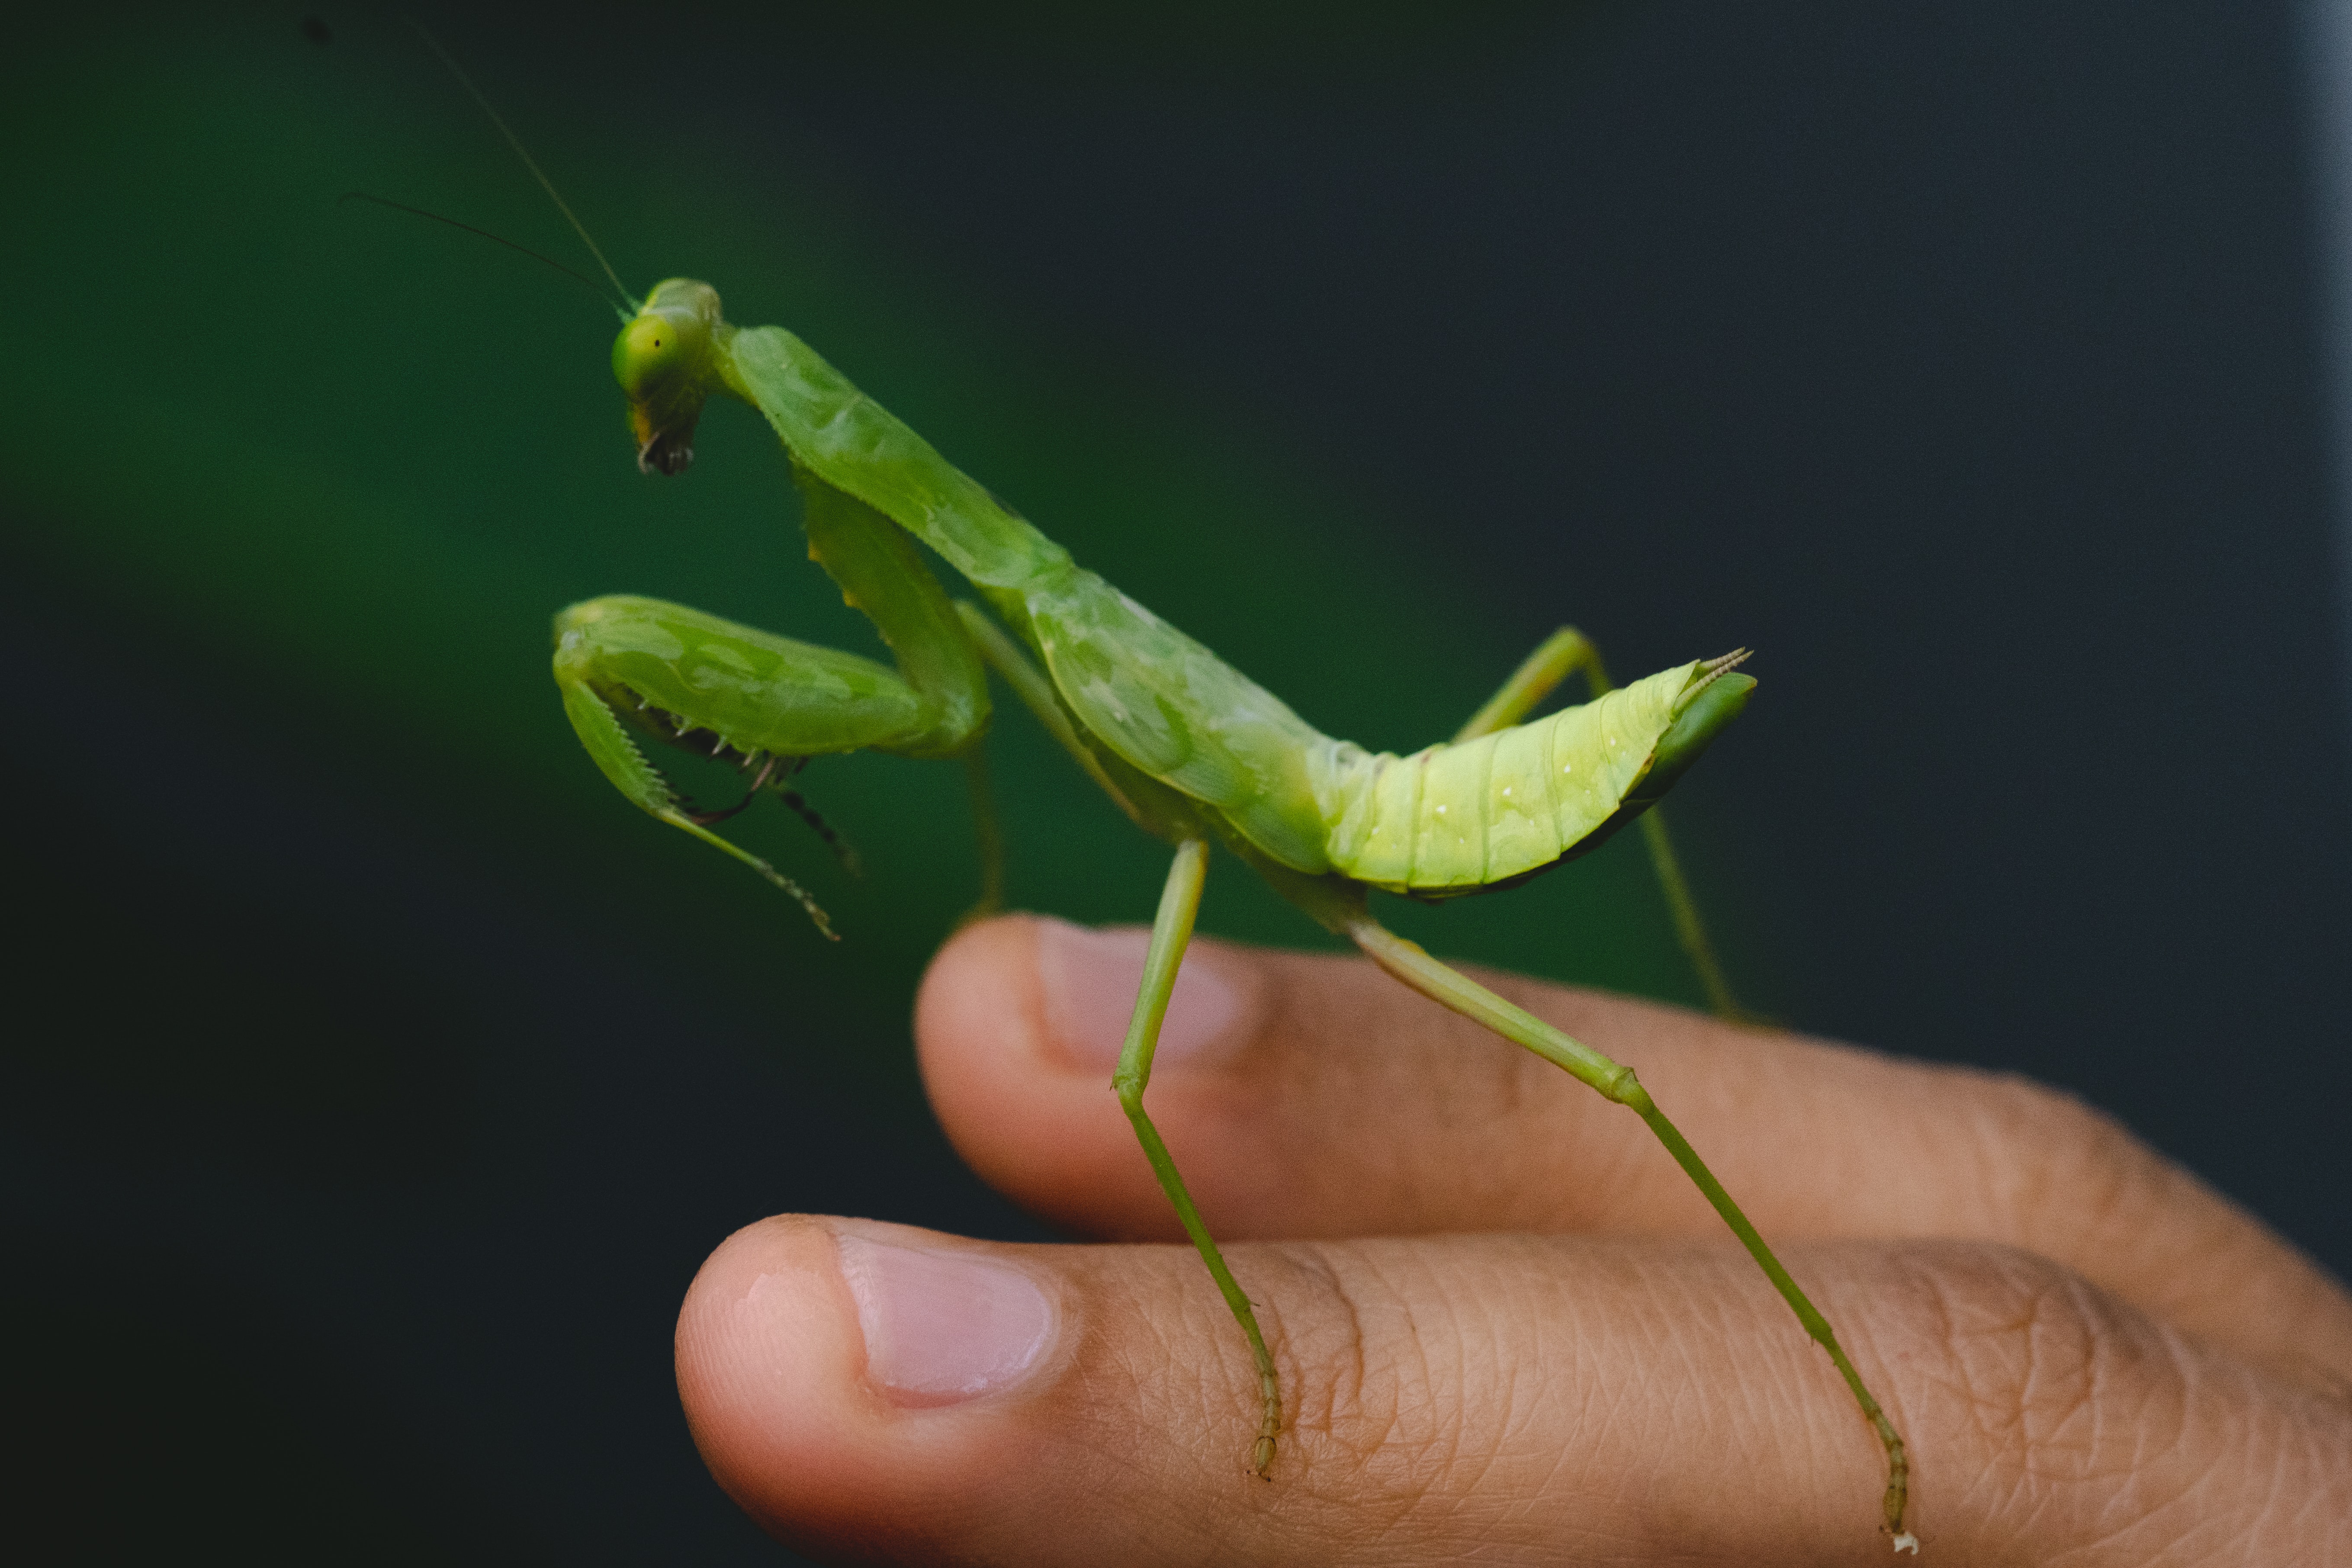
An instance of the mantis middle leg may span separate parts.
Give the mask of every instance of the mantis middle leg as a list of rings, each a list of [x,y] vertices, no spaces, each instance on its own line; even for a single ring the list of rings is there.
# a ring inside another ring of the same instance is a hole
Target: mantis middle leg
[[[957,607],[984,658],[1059,743],[1133,819],[1149,829],[1177,837],[1177,847],[1155,920],[1140,988],[1114,1078],[1114,1088],[1155,1175],[1248,1341],[1261,1391],[1261,1423],[1253,1447],[1251,1470],[1263,1477],[1272,1462],[1282,1421],[1277,1375],[1252,1304],[1232,1274],[1142,1102],[1162,1023],[1192,932],[1205,878],[1209,845],[1195,827],[1179,830],[1166,787],[1136,775],[1115,780],[1103,760],[1081,741],[1045,674],[1018,645],[973,604],[960,601]]]
[[[1522,722],[1568,676],[1582,671],[1593,700],[1613,689],[1595,646],[1577,628],[1562,626],[1539,645],[1453,739],[1458,743]],[[1696,972],[1713,1013],[1731,1022],[1749,1021],[1750,1016],[1735,1001],[1679,865],[1661,808],[1654,805],[1638,819],[1650,858],[1670,910],[1680,943]]]
[[[984,746],[975,744],[963,754],[968,787],[973,806],[976,840],[982,868],[982,891],[978,901],[959,919],[958,928],[994,917],[1003,911],[1004,900],[1004,856],[1003,832],[996,809]]]
[[[1248,1340],[1259,1382],[1263,1415],[1252,1455],[1252,1470],[1262,1477],[1272,1463],[1282,1418],[1277,1375],[1250,1301],[1237,1283],[1207,1229],[1165,1145],[1142,1104],[1160,1028],[1192,929],[1203,884],[1209,848],[1206,840],[1191,837],[1178,845],[1153,927],[1142,983],[1115,1076],[1114,1087],[1156,1177]]]

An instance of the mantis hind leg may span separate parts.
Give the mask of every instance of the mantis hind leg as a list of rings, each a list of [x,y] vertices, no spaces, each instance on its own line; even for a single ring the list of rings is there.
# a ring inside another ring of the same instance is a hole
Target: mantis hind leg
[[[1365,915],[1346,923],[1345,933],[1381,967],[1406,985],[1559,1067],[1608,1099],[1635,1111],[1714,1207],[1797,1317],[1809,1337],[1824,1349],[1884,1448],[1887,1468],[1882,1519],[1897,1552],[1917,1552],[1917,1540],[1904,1529],[1910,1468],[1906,1446],[1875,1397],[1870,1393],[1831,1328],[1705,1163],[1638,1082],[1633,1072],[1461,974]]]
[[[1580,671],[1586,677],[1591,698],[1597,699],[1613,688],[1594,644],[1575,627],[1561,626],[1539,645],[1453,739],[1458,743],[1522,722],[1564,679]],[[1679,864],[1661,808],[1654,805],[1637,820],[1680,942],[1699,980],[1712,1011],[1727,1021],[1748,1022],[1753,1018],[1734,998]]]
[[[1252,1453],[1251,1470],[1263,1478],[1273,1460],[1282,1419],[1277,1374],[1253,1308],[1209,1234],[1164,1143],[1141,1104],[1160,1031],[1192,931],[1205,876],[1208,844],[1194,837],[1178,846],[1154,924],[1142,982],[1113,1085],[1155,1174],[1249,1342],[1260,1388],[1262,1417]]]

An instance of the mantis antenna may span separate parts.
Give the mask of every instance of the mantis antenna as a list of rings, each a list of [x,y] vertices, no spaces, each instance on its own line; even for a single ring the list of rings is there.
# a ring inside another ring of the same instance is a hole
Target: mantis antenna
[[[589,250],[627,308],[623,313],[624,321],[635,312],[635,302],[594,240],[523,144],[476,84],[432,33],[412,16],[404,18],[484,112]]]
[[[488,230],[432,211],[364,192],[350,191],[338,197],[339,202],[359,200],[446,225],[486,239],[522,254],[581,283],[604,300],[603,287],[585,275],[536,250]]]

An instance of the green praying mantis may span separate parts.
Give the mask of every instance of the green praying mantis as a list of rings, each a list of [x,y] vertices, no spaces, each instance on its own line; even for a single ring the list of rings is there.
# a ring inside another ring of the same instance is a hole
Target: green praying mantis
[[[1633,1070],[1536,1017],[1389,931],[1370,911],[1371,890],[1433,900],[1507,889],[1590,851],[1629,822],[1641,822],[1683,940],[1718,1012],[1735,1011],[1653,806],[1749,700],[1745,650],[1674,667],[1619,689],[1585,637],[1567,627],[1550,637],[1450,741],[1400,758],[1323,735],[1262,687],[1104,581],[782,328],[730,325],[710,284],[672,278],[635,301],[604,264],[625,304],[612,356],[645,473],[674,476],[688,467],[698,416],[712,395],[738,397],[762,414],[787,451],[811,554],[882,636],[892,663],[792,639],[672,603],[620,595],[572,605],[555,618],[553,671],[570,722],[599,769],[634,805],[741,862],[796,900],[829,937],[831,922],[800,884],[712,829],[763,795],[776,795],[841,847],[790,783],[811,758],[866,749],[965,764],[980,824],[984,913],[1001,901],[1002,858],[982,758],[992,672],[1130,820],[1173,848],[1113,1087],[1149,1163],[1247,1341],[1261,1398],[1248,1468],[1264,1478],[1274,1466],[1283,1426],[1281,1380],[1253,1306],[1205,1226],[1144,1103],[1159,1033],[1194,924],[1213,844],[1222,845],[1313,921],[1347,940],[1403,984],[1532,1052],[1641,1118],[1731,1229],[1835,1367],[1885,1452],[1883,1523],[1897,1552],[1918,1550],[1905,1524],[1909,1470],[1905,1444],[1823,1318]],[[751,780],[740,803],[698,811],[648,759],[648,742],[731,763]],[[593,253],[603,255],[497,112],[428,37]],[[1592,700],[1529,721],[1552,690],[1580,671]],[[950,597],[917,542],[961,574],[980,601]]]
[[[1279,1380],[1252,1304],[1206,1228],[1144,1104],[1155,1045],[1196,916],[1213,842],[1222,844],[1313,920],[1346,938],[1403,984],[1544,1058],[1642,1118],[1738,1237],[1844,1379],[1887,1455],[1883,1518],[1899,1550],[1916,1550],[1904,1525],[1909,1471],[1904,1444],[1827,1323],[1633,1073],[1394,935],[1369,912],[1371,889],[1435,900],[1507,888],[1588,851],[1651,808],[1744,706],[1756,683],[1737,669],[1745,651],[1672,668],[1620,689],[1609,686],[1588,641],[1565,627],[1544,644],[1451,742],[1401,758],[1322,735],[1270,693],[1074,560],[782,328],[730,326],[711,285],[683,279],[660,282],[626,320],[612,353],[646,472],[675,475],[690,463],[697,418],[712,395],[738,396],[765,416],[788,452],[812,555],[883,636],[896,667],[647,598],[613,595],[570,606],[555,621],[554,673],[573,728],[604,774],[639,808],[743,862],[825,919],[804,889],[711,827],[792,776],[810,757],[868,748],[920,759],[962,759],[971,768],[981,821],[992,820],[979,760],[989,721],[992,669],[1132,821],[1174,847],[1114,1086],[1145,1156],[1247,1340],[1263,1399],[1250,1467],[1263,1476],[1273,1463],[1283,1420]],[[694,812],[646,757],[646,741],[729,761],[753,776],[743,803],[722,812]],[[1580,668],[1596,689],[1592,701],[1522,722],[1560,680]],[[944,558],[986,604],[950,600],[914,542]],[[1660,863],[1686,932],[1697,926],[1668,854]],[[992,829],[986,829],[985,908],[1000,885]]]

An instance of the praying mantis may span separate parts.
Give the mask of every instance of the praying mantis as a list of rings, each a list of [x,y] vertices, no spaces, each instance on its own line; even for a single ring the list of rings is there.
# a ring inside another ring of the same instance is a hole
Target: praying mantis
[[[1213,844],[1223,846],[1296,907],[1410,988],[1542,1058],[1642,1120],[1725,1221],[1832,1363],[1885,1452],[1882,1522],[1897,1552],[1918,1551],[1905,1525],[1910,1468],[1905,1444],[1826,1321],[1634,1073],[1393,934],[1370,912],[1373,890],[1433,900],[1504,889],[1590,851],[1629,822],[1641,822],[1682,937],[1718,1011],[1735,1011],[1653,806],[1745,706],[1755,687],[1742,649],[1612,687],[1591,644],[1570,627],[1549,637],[1450,741],[1402,758],[1323,735],[1269,692],[1095,574],[782,328],[730,325],[710,284],[672,278],[634,300],[604,266],[625,303],[612,357],[645,473],[675,476],[691,463],[697,422],[711,396],[735,396],[763,415],[787,451],[811,554],[883,637],[892,663],[799,641],[657,599],[616,595],[572,605],[555,616],[553,669],[568,720],[598,768],[634,805],[740,861],[796,900],[829,938],[830,921],[800,884],[713,829],[763,795],[776,795],[841,847],[789,783],[812,758],[865,749],[966,766],[981,829],[983,913],[1001,901],[1002,859],[982,759],[992,672],[1129,819],[1172,847],[1139,992],[1112,1083],[1143,1153],[1245,1339],[1261,1398],[1247,1468],[1264,1478],[1275,1464],[1283,1426],[1282,1383],[1253,1305],[1213,1240],[1145,1105],[1154,1051],[1200,903]],[[733,763],[751,781],[735,806],[698,811],[647,758],[651,742]],[[602,264],[604,256],[505,123],[429,35],[425,40],[481,105]],[[1552,690],[1581,672],[1591,700],[1530,720]],[[979,600],[950,598],[917,546],[919,541],[964,579]]]
[[[988,674],[993,671],[1129,817],[1174,849],[1114,1086],[1145,1156],[1248,1342],[1262,1399],[1249,1468],[1265,1476],[1276,1458],[1284,1408],[1276,1369],[1249,1299],[1220,1254],[1144,1104],[1156,1041],[1194,924],[1212,844],[1222,844],[1293,904],[1411,988],[1538,1055],[1641,1118],[1732,1229],[1842,1375],[1887,1456],[1882,1519],[1898,1551],[1917,1549],[1904,1525],[1909,1467],[1903,1441],[1822,1317],[1711,1172],[1627,1068],[1558,1030],[1388,931],[1368,909],[1372,889],[1436,900],[1507,888],[1581,854],[1650,809],[1745,705],[1756,682],[1738,670],[1745,650],[1610,687],[1586,639],[1565,627],[1544,644],[1451,742],[1401,758],[1322,735],[1270,693],[1090,572],[782,328],[731,326],[710,284],[677,278],[658,284],[628,316],[612,352],[645,472],[672,475],[688,466],[698,416],[711,395],[737,396],[763,415],[788,451],[812,555],[880,632],[895,665],[783,637],[662,600],[613,595],[569,606],[555,620],[554,673],[572,727],[603,773],[636,806],[741,861],[799,900],[831,935],[823,912],[797,883],[711,829],[819,755],[865,749],[967,763],[982,822],[991,821],[980,751],[991,717]],[[646,758],[647,741],[733,762],[753,779],[742,803],[720,812],[696,812]],[[1596,689],[1592,701],[1525,722],[1552,688],[1580,668]],[[951,600],[915,546],[918,540],[949,563],[985,604]],[[1001,880],[990,829],[982,908],[992,907]],[[1696,924],[1667,858],[1662,863],[1687,930]]]

